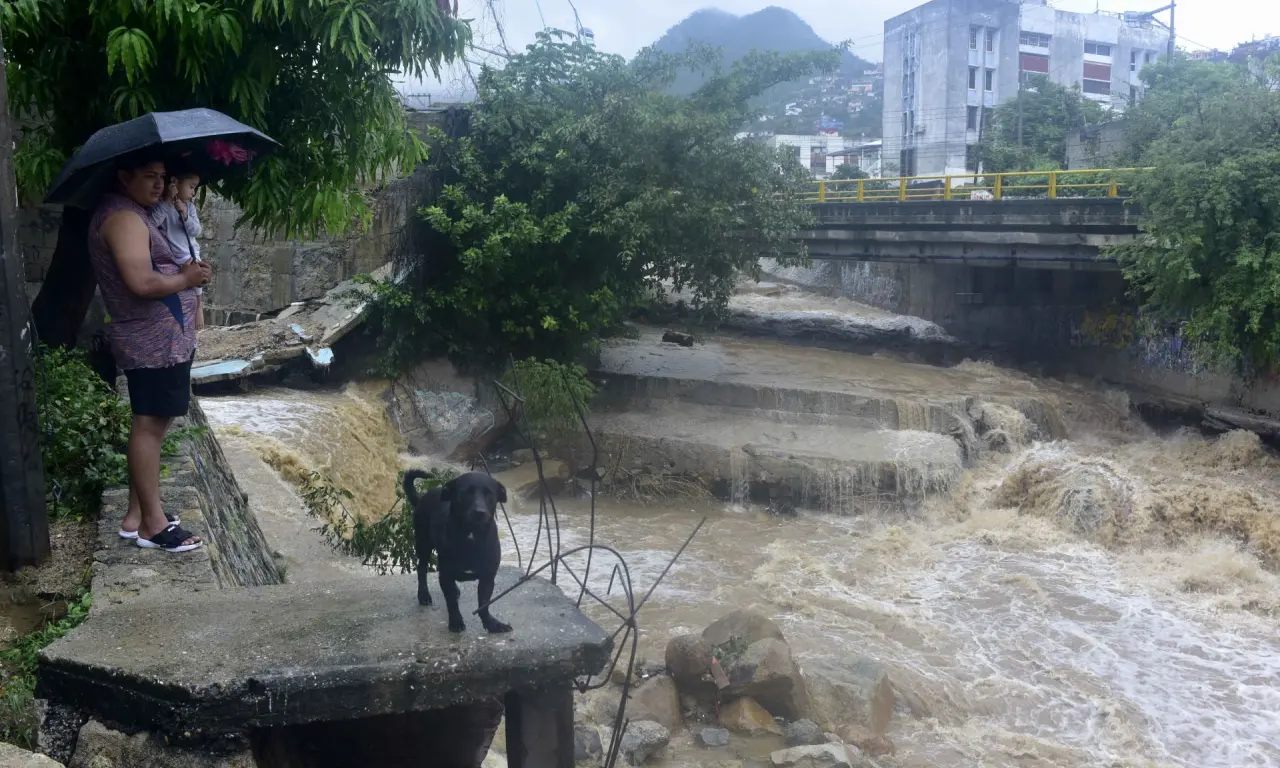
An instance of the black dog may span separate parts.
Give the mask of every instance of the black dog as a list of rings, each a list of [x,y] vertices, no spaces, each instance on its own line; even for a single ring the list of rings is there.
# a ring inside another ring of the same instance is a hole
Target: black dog
[[[505,487],[487,474],[474,472],[464,474],[422,495],[417,494],[414,482],[429,477],[424,471],[410,470],[404,474],[404,492],[413,509],[418,583],[418,600],[421,605],[431,605],[433,601],[427,583],[427,560],[432,549],[436,551],[439,582],[447,607],[450,632],[463,632],[466,626],[458,606],[459,581],[476,581],[480,620],[489,633],[508,633],[512,628],[491,615],[488,604],[492,596],[501,553],[495,514],[497,503],[508,501]]]

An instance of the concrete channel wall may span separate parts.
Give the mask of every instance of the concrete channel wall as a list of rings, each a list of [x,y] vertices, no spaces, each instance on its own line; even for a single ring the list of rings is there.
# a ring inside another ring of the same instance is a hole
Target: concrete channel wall
[[[176,456],[165,458],[160,492],[166,512],[180,517],[183,527],[203,537],[207,546],[189,553],[170,555],[141,549],[116,534],[129,505],[128,487],[113,487],[104,494],[99,522],[99,539],[90,581],[94,604],[87,622],[105,607],[133,600],[162,600],[175,592],[190,592],[280,584],[284,580],[260,527],[197,400],[193,399],[188,416],[176,425],[196,428]],[[65,703],[49,706],[41,731],[40,749],[60,761],[97,768],[124,768],[146,765],[192,768],[253,768],[253,756],[247,751],[216,754],[204,749],[187,749],[165,745],[160,738],[147,733],[123,733]],[[186,649],[174,664],[201,664],[197,649]],[[138,650],[142,653],[148,638],[140,633]]]

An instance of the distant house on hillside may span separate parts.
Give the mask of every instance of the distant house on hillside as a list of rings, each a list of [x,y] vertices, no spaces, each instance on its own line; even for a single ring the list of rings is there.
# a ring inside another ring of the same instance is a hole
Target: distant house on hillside
[[[879,174],[879,159],[878,142],[863,144],[857,140],[836,135],[813,135],[779,134],[775,135],[739,134],[739,138],[756,140],[775,148],[786,147],[791,151],[796,162],[808,170],[815,178],[824,179],[832,175],[839,166],[848,163],[857,164],[874,177]]]

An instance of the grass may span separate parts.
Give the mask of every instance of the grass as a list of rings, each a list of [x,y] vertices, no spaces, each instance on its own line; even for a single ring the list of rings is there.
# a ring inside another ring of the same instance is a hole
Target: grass
[[[46,623],[43,627],[16,639],[7,649],[0,653],[0,663],[4,676],[0,693],[0,741],[8,742],[29,750],[35,750],[39,723],[35,702],[36,675],[39,651],[64,636],[84,621],[91,605],[91,595],[86,591],[67,605],[67,612],[62,618]]]

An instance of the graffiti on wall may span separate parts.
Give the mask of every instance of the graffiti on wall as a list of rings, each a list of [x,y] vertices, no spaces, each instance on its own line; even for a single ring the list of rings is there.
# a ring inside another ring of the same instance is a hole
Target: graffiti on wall
[[[1130,354],[1148,366],[1190,375],[1197,375],[1218,368],[1204,354],[1197,354],[1195,347],[1184,335],[1185,323],[1160,320],[1146,314],[1121,307],[1110,307],[1099,310],[1086,310],[1071,329],[1071,344],[1077,347],[1102,347]]]

